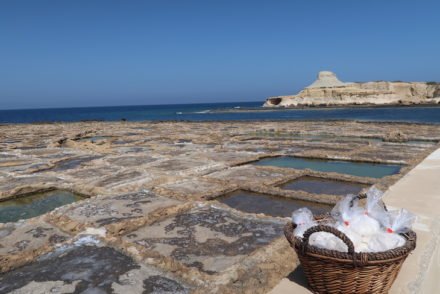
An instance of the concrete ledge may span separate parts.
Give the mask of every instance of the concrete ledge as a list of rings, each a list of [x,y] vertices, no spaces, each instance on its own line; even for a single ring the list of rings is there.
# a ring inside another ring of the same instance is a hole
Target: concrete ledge
[[[418,218],[414,228],[417,234],[417,248],[408,258],[405,262],[390,292],[391,294],[414,293],[426,294],[437,293],[440,288],[440,187],[440,149],[437,149],[424,160],[389,189],[384,196],[384,200],[389,208],[404,208],[416,214]],[[273,289],[268,293],[273,294],[296,293],[311,293],[307,288],[307,284],[305,277],[300,268],[297,268],[289,277],[285,278]]]

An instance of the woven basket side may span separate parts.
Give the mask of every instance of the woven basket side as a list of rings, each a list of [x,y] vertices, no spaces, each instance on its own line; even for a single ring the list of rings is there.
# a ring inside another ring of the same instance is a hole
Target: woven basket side
[[[309,284],[312,290],[316,293],[354,293],[358,294],[367,293],[377,293],[384,294],[388,292],[397,276],[405,259],[415,247],[416,243],[416,234],[412,231],[404,236],[407,240],[404,246],[384,252],[374,253],[354,253],[349,246],[350,253],[324,249],[304,244],[305,238],[298,238],[293,235],[293,230],[295,225],[290,222],[284,228],[285,235],[290,244],[295,250],[303,268]],[[309,236],[313,233],[321,231],[319,229],[329,230],[323,226],[318,226],[303,234]],[[340,238],[343,239],[345,235],[340,234]],[[343,240],[348,246],[350,242]]]
[[[353,265],[337,263],[331,261],[309,256],[298,255],[300,261],[311,289],[317,293],[387,293],[391,287],[399,272],[404,259],[392,263],[372,266],[357,267]]]

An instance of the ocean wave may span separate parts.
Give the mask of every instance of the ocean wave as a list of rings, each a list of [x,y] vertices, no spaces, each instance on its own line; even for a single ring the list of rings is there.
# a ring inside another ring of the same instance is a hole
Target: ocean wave
[[[203,114],[211,112],[211,110],[207,109],[209,110],[205,110],[196,112],[193,113],[202,114]]]

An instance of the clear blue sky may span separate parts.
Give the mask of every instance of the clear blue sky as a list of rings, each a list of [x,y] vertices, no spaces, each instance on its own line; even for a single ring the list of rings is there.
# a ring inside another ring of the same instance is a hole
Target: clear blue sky
[[[440,1],[372,0],[367,1],[343,0],[260,1],[192,0],[125,1],[65,0],[0,0],[0,109],[17,108],[88,106],[244,101],[261,101],[270,95],[292,94],[313,81],[318,70],[331,70],[337,73],[340,79],[347,81],[389,80],[428,81],[440,79]]]

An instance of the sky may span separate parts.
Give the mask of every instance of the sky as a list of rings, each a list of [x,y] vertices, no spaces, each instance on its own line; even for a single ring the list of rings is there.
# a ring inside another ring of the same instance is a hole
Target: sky
[[[332,70],[343,81],[399,80],[412,81],[440,81],[440,1],[372,0],[367,1],[353,0],[249,1],[209,0],[199,1],[183,0],[119,1],[77,0],[73,1],[45,0],[0,0],[0,109],[165,104],[253,101],[263,101],[268,96],[294,94],[313,82],[319,70]]]

